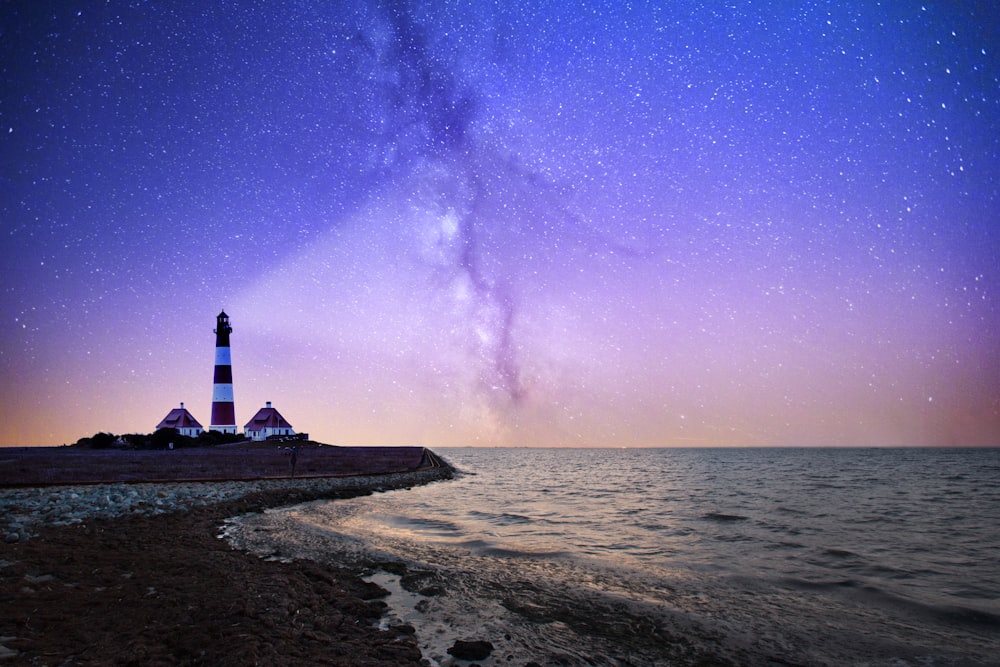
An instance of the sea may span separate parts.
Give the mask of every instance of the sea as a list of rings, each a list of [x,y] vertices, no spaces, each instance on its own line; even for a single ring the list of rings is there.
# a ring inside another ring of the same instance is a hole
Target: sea
[[[456,639],[489,641],[494,649],[479,665],[894,665],[1000,665],[1000,449],[848,448],[585,449],[443,448],[434,450],[460,471],[454,480],[347,500],[313,502],[233,519],[223,532],[233,544],[270,559],[308,558],[363,567],[371,580],[389,590],[383,628],[412,627],[428,665],[468,665],[447,653]]]

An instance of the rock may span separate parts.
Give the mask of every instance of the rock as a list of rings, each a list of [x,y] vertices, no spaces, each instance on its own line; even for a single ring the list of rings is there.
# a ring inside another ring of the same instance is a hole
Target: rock
[[[20,537],[19,533],[13,531],[6,534],[4,539],[5,543],[11,544],[16,543],[20,541]]]
[[[406,623],[393,627],[396,631],[401,634],[409,635],[413,635],[417,632],[413,625]]]
[[[471,641],[457,640],[452,647],[447,650],[447,653],[460,660],[481,660],[486,658],[490,655],[494,648],[492,644],[488,641],[477,640]]]
[[[360,595],[361,599],[366,600],[374,600],[385,597],[389,595],[390,592],[373,582],[364,582]]]

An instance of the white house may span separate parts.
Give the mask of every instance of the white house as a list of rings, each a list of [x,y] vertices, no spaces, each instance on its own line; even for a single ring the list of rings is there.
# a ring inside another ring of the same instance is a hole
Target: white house
[[[244,432],[247,437],[253,440],[264,440],[271,436],[290,436],[296,434],[291,425],[272,405],[268,400],[265,407],[260,409],[244,427]]]
[[[156,429],[169,428],[175,428],[182,436],[196,437],[204,431],[203,427],[184,406],[182,401],[179,408],[172,409],[164,419],[157,425]]]

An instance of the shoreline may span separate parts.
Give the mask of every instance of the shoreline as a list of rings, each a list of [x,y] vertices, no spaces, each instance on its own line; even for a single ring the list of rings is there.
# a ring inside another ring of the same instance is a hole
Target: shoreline
[[[276,499],[289,498],[288,504],[339,497],[344,492],[364,493],[409,487],[450,478],[455,471],[445,463],[437,467],[383,474],[217,481],[121,482],[23,487],[0,487],[0,537],[8,544],[29,540],[34,528],[40,526],[72,526],[94,519],[110,519],[132,515],[153,516],[214,506],[258,493]]]
[[[288,563],[266,560],[232,547],[218,535],[227,518],[315,500],[348,498],[449,479],[454,471],[447,466],[410,472],[350,477],[229,482],[203,505],[191,501],[198,484],[202,493],[220,483],[177,483],[149,485],[170,501],[134,509],[123,492],[116,513],[94,501],[95,487],[47,487],[43,489],[0,489],[0,520],[17,516],[17,539],[7,539],[0,548],[0,594],[6,603],[0,607],[0,664],[93,665],[115,663],[245,665],[420,665],[421,655],[411,627],[378,629],[388,592],[362,579],[360,569],[300,560]],[[78,500],[85,497],[91,501],[91,512],[83,516],[59,504],[58,498]],[[122,491],[135,490],[136,485],[117,485]],[[184,487],[191,495],[173,493]]]

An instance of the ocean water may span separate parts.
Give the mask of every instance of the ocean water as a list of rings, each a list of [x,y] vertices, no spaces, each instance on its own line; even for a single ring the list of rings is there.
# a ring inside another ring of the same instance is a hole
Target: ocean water
[[[435,450],[463,473],[454,480],[346,501],[311,503],[241,518],[225,530],[233,544],[270,557],[306,557],[366,564],[374,580],[391,590],[386,624],[411,623],[430,664],[452,664],[446,649],[456,639],[488,639],[497,648],[481,665],[549,664],[642,665],[691,664],[710,655],[742,665],[1000,665],[1000,449],[481,449]]]

